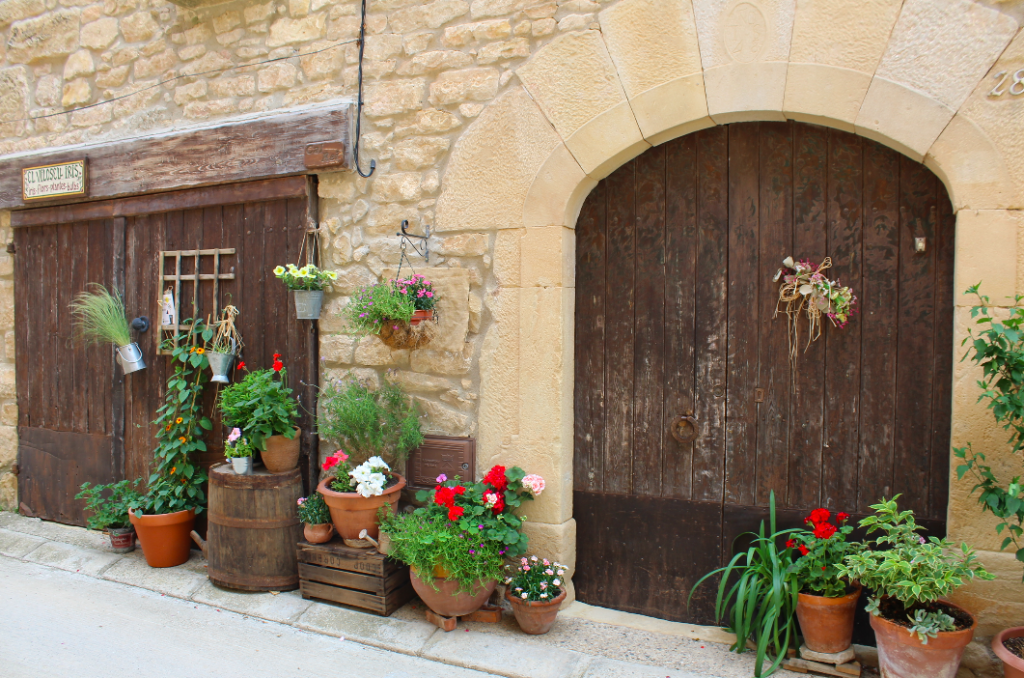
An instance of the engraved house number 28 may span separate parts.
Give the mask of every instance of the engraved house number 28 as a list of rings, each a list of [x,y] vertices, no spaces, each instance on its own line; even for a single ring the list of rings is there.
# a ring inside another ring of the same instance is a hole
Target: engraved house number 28
[[[999,81],[997,85],[989,92],[988,97],[998,97],[1007,92],[1013,96],[1019,96],[1024,94],[1024,67],[1011,75],[1005,71],[997,73],[993,77]],[[1012,83],[1006,88],[1006,83],[1012,76]]]

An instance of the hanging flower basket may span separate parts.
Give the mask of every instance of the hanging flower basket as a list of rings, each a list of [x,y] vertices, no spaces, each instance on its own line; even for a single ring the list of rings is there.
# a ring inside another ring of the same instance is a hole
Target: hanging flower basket
[[[822,316],[827,317],[838,330],[844,328],[854,312],[857,299],[850,288],[842,286],[838,280],[830,280],[823,273],[832,266],[831,258],[826,257],[818,267],[807,260],[796,261],[791,257],[787,257],[774,277],[775,282],[782,281],[775,316],[781,312],[786,314],[788,322],[790,355],[791,361],[795,361],[798,354],[800,317],[805,315],[808,325],[808,336],[804,351],[821,336]]]
[[[385,345],[394,350],[423,348],[431,342],[433,332],[430,324],[419,322],[415,323],[411,322],[407,323],[398,321],[383,323],[377,335]]]

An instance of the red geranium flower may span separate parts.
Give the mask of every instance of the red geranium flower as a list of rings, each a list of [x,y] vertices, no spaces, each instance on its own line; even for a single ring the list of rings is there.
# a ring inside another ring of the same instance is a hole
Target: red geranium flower
[[[813,532],[814,536],[820,539],[828,539],[834,535],[837,530],[836,526],[830,523],[823,523],[816,525]]]
[[[504,466],[500,465],[495,465],[487,474],[484,478],[483,482],[492,486],[497,492],[504,492],[508,485],[508,480],[506,476],[506,470]]]
[[[804,545],[802,544],[798,546],[801,556],[805,556],[809,553],[809,549]]]
[[[796,542],[794,539],[790,539],[786,541],[785,546],[787,548],[793,548],[796,546]]]
[[[239,361],[236,366],[236,370],[241,370],[245,369],[245,362],[243,361]]]
[[[284,365],[280,360],[275,360],[272,365],[272,367],[275,372],[279,372],[283,369]]]
[[[845,512],[839,512],[836,516],[837,521],[842,522],[844,522],[850,518],[850,514],[849,514]]]
[[[449,508],[448,515],[449,521],[454,521],[462,516],[464,512],[464,508],[459,506],[453,506]]]
[[[812,511],[809,517],[810,521],[815,524],[825,523],[830,519],[831,513],[827,509],[819,508]]]
[[[453,488],[443,487],[436,488],[434,500],[437,505],[442,506],[450,507],[453,505],[454,501],[455,492]]]
[[[274,360],[279,360],[282,356],[282,354],[276,353],[272,355]]]

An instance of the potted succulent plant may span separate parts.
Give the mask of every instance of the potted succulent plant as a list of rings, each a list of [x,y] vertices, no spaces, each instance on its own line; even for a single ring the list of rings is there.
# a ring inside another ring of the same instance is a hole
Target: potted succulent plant
[[[203,392],[207,379],[208,363],[205,346],[198,343],[209,339],[208,330],[201,321],[186,321],[190,328],[177,336],[177,347],[164,344],[172,353],[173,372],[168,378],[164,404],[158,410],[158,417],[154,423],[158,426],[158,443],[155,453],[155,469],[148,481],[148,492],[128,513],[135,528],[147,562],[152,567],[170,567],[188,561],[192,541],[190,535],[197,512],[201,512],[205,504],[203,485],[207,479],[206,471],[193,460],[197,454],[207,449],[202,439],[206,431],[212,430],[212,422],[202,414]]]
[[[115,483],[93,486],[88,482],[81,485],[80,491],[74,498],[85,500],[85,510],[91,512],[91,516],[87,519],[87,525],[90,529],[101,530],[107,533],[114,553],[125,553],[135,550],[135,532],[129,517],[129,510],[141,502],[142,496],[136,489],[137,481],[131,481],[126,479]],[[103,495],[109,492],[108,496]]]
[[[339,380],[329,383],[320,389],[318,425],[320,439],[337,443],[343,447],[326,459],[322,467],[326,475],[318,488],[330,509],[336,530],[345,539],[355,542],[364,528],[372,539],[378,536],[377,513],[384,504],[395,506],[406,480],[391,468],[407,457],[410,451],[420,445],[423,440],[416,408],[401,388],[393,384],[385,384],[375,391],[356,379]]]
[[[788,571],[796,575],[800,588],[796,611],[805,646],[813,652],[832,654],[843,652],[851,646],[855,612],[861,589],[859,584],[840,577],[836,568],[843,563],[846,556],[856,551],[858,544],[846,541],[854,527],[846,524],[850,516],[842,511],[835,515],[835,523],[831,522],[832,513],[824,508],[817,508],[805,518],[806,530],[795,532],[785,545],[790,549],[797,549],[792,554],[795,559]]]
[[[415,275],[410,279],[392,279],[361,288],[353,295],[342,312],[352,330],[360,334],[375,334],[388,346],[395,349],[414,349],[423,347],[431,341],[431,335],[418,326],[425,320],[433,318],[436,299],[432,284],[421,276]]]
[[[293,293],[298,320],[314,320],[319,319],[322,306],[323,293],[324,288],[337,279],[337,274],[332,271],[323,271],[313,264],[308,264],[300,268],[292,263],[285,266],[277,266],[273,271],[276,277],[281,280]]]
[[[967,611],[943,599],[960,586],[974,579],[994,579],[977,561],[973,549],[962,543],[959,553],[947,539],[921,537],[912,511],[898,511],[897,496],[870,507],[877,512],[859,522],[871,534],[879,531],[883,534],[846,558],[844,563],[836,566],[837,573],[851,581],[858,581],[872,592],[867,608],[876,638],[882,675],[893,678],[908,678],[927,675],[932,678],[952,678],[956,675],[965,647],[972,641],[976,620]],[[878,550],[867,548],[868,544],[876,546]]]
[[[527,475],[520,467],[506,468],[496,464],[480,482],[462,484],[458,478],[450,480],[442,474],[433,490],[419,491],[416,499],[427,503],[410,517],[399,516],[385,524],[384,530],[390,537],[389,556],[410,565],[413,588],[424,602],[436,613],[448,617],[466,615],[478,609],[487,599],[496,586],[503,560],[524,555],[529,540],[521,530],[524,519],[512,513],[527,499],[532,499],[544,490],[544,481],[539,475]]]
[[[331,539],[334,533],[334,527],[331,521],[331,516],[327,506],[322,497],[319,493],[314,493],[307,497],[297,499],[299,520],[304,523],[304,537],[311,544],[325,543]]]
[[[145,363],[139,345],[132,341],[130,328],[121,296],[116,290],[110,291],[102,285],[94,283],[89,286],[91,291],[80,292],[70,306],[79,338],[89,344],[113,343],[116,348],[116,359],[126,375],[145,368]]]
[[[781,665],[789,649],[795,649],[797,644],[795,617],[800,587],[797,575],[791,570],[793,546],[787,546],[795,529],[776,530],[775,499],[772,491],[769,502],[770,520],[768,532],[762,520],[758,533],[743,533],[737,540],[750,539],[749,546],[738,551],[726,566],[706,574],[692,587],[688,600],[692,600],[694,592],[706,580],[720,575],[716,605],[716,620],[727,619],[726,627],[736,635],[736,641],[729,649],[742,654],[748,649],[748,641],[752,641],[755,648],[754,676],[768,676]],[[763,667],[770,654],[774,656],[767,670]]]
[[[260,450],[263,462],[267,470],[273,473],[284,473],[296,467],[300,452],[300,429],[293,424],[298,416],[298,407],[292,391],[287,385],[287,371],[280,359],[282,354],[274,354],[274,361],[271,369],[257,370],[248,373],[242,381],[222,389],[218,403],[224,425],[239,428],[254,450]]]
[[[506,578],[506,595],[520,628],[527,634],[538,635],[547,633],[556,619],[559,608],[566,596],[566,590],[564,584],[565,566],[534,555],[528,558],[522,557],[512,576]]]
[[[231,430],[226,442],[224,453],[225,457],[230,460],[234,472],[239,475],[251,475],[253,466],[253,447],[242,434],[241,429],[236,427]]]

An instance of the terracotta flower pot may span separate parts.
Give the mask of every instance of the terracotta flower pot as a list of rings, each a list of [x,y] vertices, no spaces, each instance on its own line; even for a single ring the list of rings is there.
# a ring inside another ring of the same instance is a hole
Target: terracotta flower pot
[[[265,441],[265,448],[262,452],[262,460],[267,470],[272,473],[284,473],[296,468],[300,452],[300,428],[294,427],[296,434],[294,438],[289,439],[282,435],[269,436]]]
[[[334,527],[332,523],[324,523],[315,525],[309,524],[304,525],[303,533],[306,541],[312,544],[319,544],[328,542],[333,537]]]
[[[369,537],[377,539],[379,532],[377,517],[378,508],[389,504],[393,513],[400,498],[402,488],[406,486],[406,480],[399,474],[394,475],[399,479],[396,484],[386,489],[382,495],[371,497],[364,497],[354,492],[337,492],[329,489],[328,484],[333,478],[327,478],[320,482],[317,488],[328,506],[335,529],[343,539],[359,540],[361,531],[365,529]]]
[[[800,593],[796,610],[805,644],[812,651],[822,653],[839,653],[849,648],[852,642],[854,619],[857,603],[862,589],[858,585],[855,591],[841,597],[831,598],[810,594]]]
[[[523,632],[532,635],[538,635],[547,633],[555,621],[561,604],[567,595],[564,589],[557,597],[549,601],[529,601],[513,596],[510,591],[506,591],[506,597],[509,601],[518,624]]]
[[[184,563],[188,560],[192,541],[190,536],[195,520],[195,510],[191,509],[168,514],[144,515],[136,516],[133,512],[129,512],[130,519],[135,529],[146,560],[150,567],[159,568],[176,566]]]
[[[965,647],[972,641],[977,622],[972,616],[972,627],[961,631],[942,632],[924,644],[904,626],[897,625],[878,616],[870,615],[870,624],[876,635],[879,663],[882,678],[955,678]],[[945,605],[956,608],[967,614],[963,609],[944,601]]]
[[[1024,660],[1013,653],[1003,645],[1003,641],[1011,638],[1024,637],[1024,627],[1014,627],[1002,631],[993,638],[991,645],[993,650],[1003,663],[1005,678],[1024,678]]]
[[[458,582],[446,578],[434,577],[433,582],[438,589],[437,591],[428,583],[420,578],[418,573],[414,568],[411,572],[411,582],[416,593],[427,606],[436,613],[445,617],[454,617],[467,615],[479,609],[487,600],[497,585],[497,580],[492,580],[488,582],[480,581],[471,592],[460,592]]]
[[[412,326],[417,326],[422,322],[432,320],[434,315],[434,310],[416,310],[410,320],[409,324]]]
[[[134,527],[130,526],[123,528],[108,528],[107,532],[112,549],[116,553],[127,553],[135,550],[135,541],[136,537]]]

